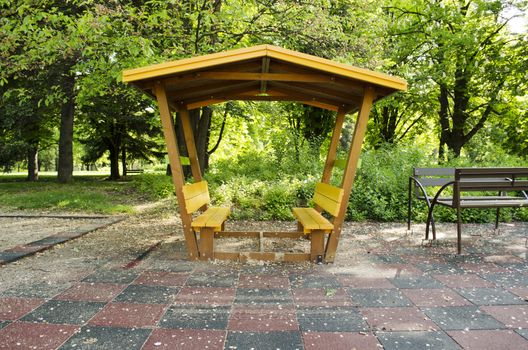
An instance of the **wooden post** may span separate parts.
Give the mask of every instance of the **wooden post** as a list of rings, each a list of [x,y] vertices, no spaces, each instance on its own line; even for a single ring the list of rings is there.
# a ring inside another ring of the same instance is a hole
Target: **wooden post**
[[[337,150],[340,138],[345,116],[345,112],[343,109],[339,109],[337,113],[336,119],[336,123],[334,128],[325,164],[322,178],[321,183],[329,183],[336,158],[337,154]]]
[[[190,259],[197,259],[199,255],[196,237],[192,229],[191,224],[192,219],[191,215],[187,213],[185,203],[183,192],[184,178],[180,158],[173,120],[171,116],[165,88],[160,81],[155,86],[155,93],[157,100],[165,139],[172,173],[172,178],[175,189],[178,202],[180,215],[182,222],[184,234]]]
[[[202,180],[201,171],[197,153],[193,131],[190,121],[189,111],[185,108],[179,110],[179,114],[182,125],[183,133],[188,153],[193,177],[197,183]]]
[[[319,256],[323,257],[324,253],[324,240],[325,236],[324,231],[320,230],[313,230],[310,234],[311,245],[310,248],[310,258],[312,262],[317,262]]]
[[[372,87],[366,87],[361,106],[358,115],[350,148],[347,162],[341,186],[344,193],[340,208],[338,214],[334,220],[334,228],[328,239],[325,256],[325,262],[333,262],[334,260],[344,219],[357,169],[359,159],[364,138],[371,107],[376,96],[376,93]]]
[[[214,228],[210,227],[202,227],[200,231],[200,260],[210,260],[214,259]]]

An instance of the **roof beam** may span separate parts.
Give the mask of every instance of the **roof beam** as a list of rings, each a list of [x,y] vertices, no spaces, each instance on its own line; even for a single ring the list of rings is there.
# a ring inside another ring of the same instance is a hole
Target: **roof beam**
[[[325,99],[330,101],[334,101],[334,104],[339,104],[343,105],[350,104],[357,104],[361,102],[361,97],[349,96],[333,92],[329,93],[325,91],[310,88],[310,86],[304,85],[301,86],[276,82],[274,82],[273,86],[279,87],[279,91],[286,92],[290,91],[304,96],[304,99],[313,100],[321,99]]]
[[[225,92],[229,92],[233,90],[237,91],[241,89],[245,90],[249,89],[253,85],[256,83],[252,81],[246,81],[244,82],[237,82],[231,83],[221,82],[214,84],[192,88],[182,89],[181,90],[169,91],[168,94],[178,100],[194,99],[197,98],[199,99],[219,93]]]
[[[269,72],[270,60],[270,58],[268,57],[263,57],[262,60],[262,73],[265,74]],[[260,87],[260,93],[266,93],[267,85],[267,81],[265,80],[261,80]]]

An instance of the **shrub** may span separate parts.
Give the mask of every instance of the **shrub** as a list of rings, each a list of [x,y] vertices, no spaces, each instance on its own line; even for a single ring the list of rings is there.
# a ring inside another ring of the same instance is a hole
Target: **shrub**
[[[133,185],[136,189],[139,192],[151,199],[159,199],[166,198],[174,194],[174,188],[170,177],[162,174],[147,174],[143,173],[145,174],[140,174],[134,177],[133,181]]]

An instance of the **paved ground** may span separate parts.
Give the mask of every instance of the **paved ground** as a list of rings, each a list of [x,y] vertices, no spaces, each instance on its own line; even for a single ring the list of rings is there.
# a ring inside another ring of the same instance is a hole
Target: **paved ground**
[[[116,229],[93,233],[46,252],[0,268],[0,279],[5,284],[0,289],[0,349],[353,349],[528,349],[528,268],[525,241],[528,223],[505,225],[501,236],[465,236],[465,255],[454,255],[453,225],[440,226],[441,244],[432,247],[422,246],[419,236],[405,237],[404,225],[349,224],[344,232],[336,265],[189,262],[185,258],[184,243],[179,239],[169,239],[161,234],[154,240],[137,243],[141,248],[132,253],[114,245],[106,247],[111,253],[75,260],[74,253],[90,244],[102,245],[123,226]],[[480,230],[481,226],[475,225],[466,230]],[[11,284],[6,276],[20,280]]]

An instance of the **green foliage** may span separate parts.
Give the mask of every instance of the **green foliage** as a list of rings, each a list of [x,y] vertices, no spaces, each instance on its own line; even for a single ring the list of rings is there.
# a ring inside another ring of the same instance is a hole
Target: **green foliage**
[[[140,174],[133,177],[132,185],[137,191],[151,200],[155,200],[169,197],[174,195],[174,188],[171,179],[171,177],[163,174]]]

